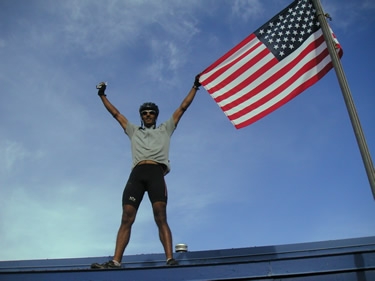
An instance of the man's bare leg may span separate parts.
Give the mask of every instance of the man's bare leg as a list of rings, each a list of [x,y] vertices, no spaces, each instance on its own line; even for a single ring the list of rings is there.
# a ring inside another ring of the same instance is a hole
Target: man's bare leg
[[[167,260],[173,258],[172,241],[172,235],[169,226],[167,222],[166,207],[166,203],[164,202],[155,202],[152,207],[153,207],[154,218],[156,223],[158,227],[160,240],[164,248],[165,253]]]
[[[123,211],[121,223],[120,227],[118,231],[116,242],[115,252],[113,260],[118,261],[120,264],[126,247],[127,246],[130,239],[131,232],[131,228],[135,220],[136,215],[137,211],[132,205],[124,205],[123,207]]]

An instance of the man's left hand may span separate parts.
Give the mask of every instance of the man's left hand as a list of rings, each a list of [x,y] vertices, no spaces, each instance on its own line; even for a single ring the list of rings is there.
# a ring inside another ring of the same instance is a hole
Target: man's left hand
[[[199,83],[200,74],[196,75],[194,83],[194,88],[196,88],[198,90],[201,85],[200,81]]]
[[[106,87],[106,83],[104,82],[100,82],[96,87],[98,90],[98,95],[101,96],[106,96],[105,93]]]

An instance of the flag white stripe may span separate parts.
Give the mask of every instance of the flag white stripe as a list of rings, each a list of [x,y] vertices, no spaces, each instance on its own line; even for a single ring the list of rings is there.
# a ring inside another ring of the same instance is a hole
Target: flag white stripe
[[[200,81],[235,126],[239,128],[249,125],[270,113],[286,103],[314,84],[320,79],[332,68],[331,59],[327,51],[327,47],[315,13],[314,4],[309,0],[296,0],[291,4],[245,39],[239,44],[201,73]],[[339,55],[342,56],[342,48],[337,44]],[[335,41],[337,40],[333,33]]]
[[[265,56],[261,59],[255,64],[247,70],[225,86],[225,87],[218,90],[211,95],[215,98],[217,98],[227,93],[227,92],[237,86],[245,80],[251,75],[257,71],[263,66],[272,60],[274,57],[272,53],[269,53],[269,54]],[[232,101],[237,99],[243,95],[243,90],[240,91],[227,98],[226,100],[232,100]],[[263,49],[266,48],[264,47],[266,46],[262,45]],[[255,81],[250,84],[250,85],[254,85],[253,84]],[[225,104],[229,103],[231,102],[227,102]],[[222,102],[225,101],[224,99]]]
[[[214,80],[206,85],[205,86],[206,90],[209,90],[214,87],[227,78],[236,71],[249,61],[258,55],[262,51],[267,48],[262,44],[257,48],[252,51],[252,52],[232,66],[226,71],[220,75]],[[201,79],[202,81],[213,75],[227,65],[245,53],[241,50],[235,53],[231,57],[230,62],[227,58],[226,63],[208,73],[206,78],[206,74],[202,75]],[[247,44],[244,48],[247,46],[246,51],[254,47],[254,45],[260,42],[256,37],[256,40],[253,40]],[[235,82],[237,84],[242,82],[246,77],[241,76],[236,78],[231,84],[228,84],[228,86]],[[211,94],[214,98],[217,95],[213,93]],[[242,77],[242,80],[239,78]]]
[[[245,45],[240,49],[229,57],[214,68],[210,71],[206,72],[207,73],[202,74],[200,78],[204,80],[206,79],[214,73],[229,64],[239,56],[247,52],[256,45],[257,42],[259,42],[255,36],[250,42]]]
[[[294,67],[288,72],[284,74],[281,78],[270,85],[261,92],[253,97],[227,111],[227,115],[231,115],[252,104],[257,101],[266,96],[279,87],[288,80],[296,73],[308,62],[326,49],[327,47],[325,43],[322,43],[318,48],[313,50],[308,54]],[[276,64],[273,68],[270,69],[257,79],[237,93],[230,97],[218,103],[221,107],[225,105],[229,104],[235,100],[253,90],[263,82],[272,77],[276,73],[285,69],[285,66],[291,62],[295,61],[295,57],[299,54],[295,52],[280,63]],[[316,40],[316,38],[312,38],[305,44],[309,44]],[[301,48],[305,49],[307,47],[302,44]]]
[[[231,120],[233,124],[237,125],[250,119],[266,110],[271,107],[285,98],[299,86],[305,81],[313,77],[319,73],[323,68],[331,62],[330,56],[328,56],[323,60],[315,67],[311,69],[303,75],[301,76],[292,84],[286,89],[272,99],[248,113],[243,115],[236,119]],[[235,113],[240,110],[244,108],[249,104],[245,103],[242,103]],[[226,111],[226,116],[230,117],[232,111]]]

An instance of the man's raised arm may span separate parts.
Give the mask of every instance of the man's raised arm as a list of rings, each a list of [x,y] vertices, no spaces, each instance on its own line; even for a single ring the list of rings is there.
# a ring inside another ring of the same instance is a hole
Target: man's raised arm
[[[110,102],[107,98],[105,93],[106,87],[106,83],[102,82],[97,85],[98,93],[98,94],[102,101],[105,107],[108,111],[119,123],[125,131],[128,121],[124,115],[122,115],[116,107],[110,103]]]
[[[190,91],[181,104],[173,114],[173,116],[174,122],[176,127],[181,118],[184,113],[190,105],[194,99],[196,93],[201,85],[199,81],[199,79],[200,75],[198,73],[195,78],[194,84]]]

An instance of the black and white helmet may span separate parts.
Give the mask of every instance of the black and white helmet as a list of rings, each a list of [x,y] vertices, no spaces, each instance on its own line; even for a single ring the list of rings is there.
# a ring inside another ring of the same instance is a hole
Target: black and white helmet
[[[156,113],[156,118],[157,118],[159,113],[159,109],[157,105],[155,103],[151,102],[146,102],[144,103],[140,106],[139,111],[139,112],[141,116],[141,112],[145,110],[154,110]]]

